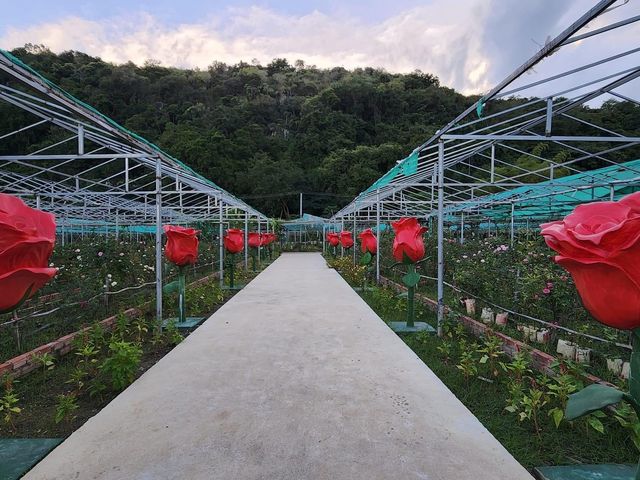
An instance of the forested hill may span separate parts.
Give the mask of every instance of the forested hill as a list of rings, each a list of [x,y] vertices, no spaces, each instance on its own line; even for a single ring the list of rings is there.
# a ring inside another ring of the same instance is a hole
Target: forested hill
[[[242,63],[231,65],[215,62],[205,71],[168,68],[149,62],[142,68],[131,63],[117,66],[79,52],[67,52],[57,55],[42,47],[27,46],[11,52],[58,85],[130,129],[154,142],[201,173],[269,215],[284,216],[297,214],[298,192],[305,192],[305,211],[316,214],[329,214],[368,186],[389,168],[475,100],[439,84],[438,78],[428,73],[394,74],[371,68],[348,71],[343,68],[323,69],[307,66],[301,60],[292,65],[279,58],[265,66]],[[9,130],[6,117],[0,116],[0,132]]]

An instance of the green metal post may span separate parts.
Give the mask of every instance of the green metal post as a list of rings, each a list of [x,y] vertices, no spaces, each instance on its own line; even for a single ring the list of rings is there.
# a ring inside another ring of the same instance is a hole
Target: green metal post
[[[408,288],[408,292],[407,299],[408,297],[407,314],[407,327],[412,328],[415,326],[414,321],[415,318],[414,303],[415,286],[410,286]],[[410,274],[416,272],[415,264],[410,264],[408,273]]]
[[[186,294],[185,267],[180,265],[178,274],[179,288],[179,302],[178,309],[179,307],[178,319],[179,323],[184,323],[186,320],[186,304],[185,306],[186,298]]]

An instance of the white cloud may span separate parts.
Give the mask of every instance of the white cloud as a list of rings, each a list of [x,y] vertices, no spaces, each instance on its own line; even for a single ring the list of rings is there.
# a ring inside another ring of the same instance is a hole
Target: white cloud
[[[285,57],[292,61],[299,59],[319,67],[343,66],[349,68],[369,66],[381,67],[394,72],[408,72],[417,69],[438,75],[444,85],[454,87],[466,93],[483,93],[537,50],[536,42],[542,43],[549,34],[557,34],[571,8],[576,8],[575,2],[554,2],[552,9],[547,2],[533,2],[523,6],[521,0],[434,0],[429,4],[401,12],[381,22],[371,24],[349,16],[330,15],[316,11],[301,15],[289,15],[258,7],[228,9],[218,16],[187,24],[169,25],[160,22],[152,14],[142,13],[125,18],[120,17],[94,21],[75,16],[60,19],[25,29],[7,28],[0,36],[0,47],[12,48],[29,43],[42,43],[54,51],[79,50],[115,63],[131,61],[140,65],[149,59],[160,60],[164,65],[206,68],[215,60],[234,64],[241,60],[248,62],[255,58],[264,64],[276,57]]]

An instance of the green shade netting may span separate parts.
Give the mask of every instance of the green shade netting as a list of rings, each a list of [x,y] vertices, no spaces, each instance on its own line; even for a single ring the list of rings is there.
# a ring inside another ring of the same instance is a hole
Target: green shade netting
[[[405,158],[375,182],[366,190],[362,193],[368,193],[381,188],[387,185],[392,181],[400,174],[407,176],[414,175],[417,171],[419,156],[419,151],[415,151]]]
[[[614,192],[614,199],[618,199],[626,195],[640,190],[640,184],[624,184],[608,186],[601,186],[616,181],[627,181],[640,177],[640,160],[633,161],[567,176],[535,184],[524,185],[510,190],[486,196],[471,202],[460,204],[453,208],[447,210],[451,212],[480,208],[483,215],[492,218],[506,218],[511,216],[511,206],[509,202],[514,202],[514,218],[552,217],[557,218],[567,215],[579,204],[597,201],[605,201],[611,199],[611,186]],[[571,189],[582,185],[586,187],[579,190]],[[595,184],[592,188],[587,187],[588,183]],[[508,202],[504,204],[495,204],[499,202]],[[485,203],[487,208],[482,208]],[[541,198],[532,198],[537,196]]]

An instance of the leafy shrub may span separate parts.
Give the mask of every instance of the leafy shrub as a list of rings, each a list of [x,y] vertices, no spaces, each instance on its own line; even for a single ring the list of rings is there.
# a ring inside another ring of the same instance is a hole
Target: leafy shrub
[[[142,354],[142,349],[136,344],[124,341],[112,341],[109,346],[110,356],[104,360],[99,369],[109,377],[113,389],[117,391],[122,390],[133,382]]]

